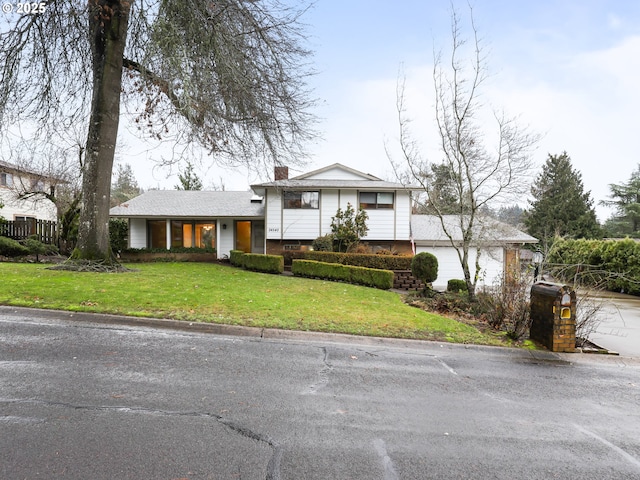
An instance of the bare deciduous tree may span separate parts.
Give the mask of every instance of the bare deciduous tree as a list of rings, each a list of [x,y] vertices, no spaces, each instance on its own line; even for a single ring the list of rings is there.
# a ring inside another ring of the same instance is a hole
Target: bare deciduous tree
[[[481,270],[480,259],[483,242],[486,242],[492,230],[484,213],[493,205],[527,192],[532,166],[530,154],[539,137],[519,126],[517,120],[502,113],[492,112],[493,126],[484,121],[485,106],[481,101],[481,89],[488,77],[487,63],[471,9],[470,22],[473,39],[469,63],[465,62],[467,41],[462,34],[461,18],[453,10],[451,27],[452,39],[450,54],[446,60],[443,51],[434,53],[433,81],[435,92],[435,117],[440,143],[439,147],[443,160],[439,162],[431,162],[423,156],[420,146],[410,131],[410,120],[406,113],[405,78],[398,81],[397,102],[401,161],[392,161],[397,172],[404,172],[411,182],[419,186],[428,203],[429,211],[438,216],[443,230],[452,245],[457,251],[470,299],[474,299],[476,286]],[[448,191],[453,193],[456,202],[442,200],[451,197],[442,195],[442,172],[448,172]],[[474,267],[470,265],[472,248],[476,250]],[[440,173],[437,183],[433,175],[437,169]],[[451,222],[453,212],[455,221]]]
[[[85,3],[69,0],[47,2],[44,11],[33,15],[8,15],[0,35],[0,126],[2,130],[18,129],[35,143],[73,126],[85,124],[86,138],[83,168],[82,204],[78,244],[71,259],[113,263],[108,234],[109,202],[114,153],[117,144],[121,102],[140,130],[159,140],[170,138],[176,149],[199,143],[221,163],[247,165],[259,169],[279,162],[300,163],[305,141],[313,137],[309,96],[305,86],[305,58],[309,52],[302,47],[304,38],[299,19],[303,11],[276,0],[263,1],[227,0],[204,2],[197,0],[89,0]]]

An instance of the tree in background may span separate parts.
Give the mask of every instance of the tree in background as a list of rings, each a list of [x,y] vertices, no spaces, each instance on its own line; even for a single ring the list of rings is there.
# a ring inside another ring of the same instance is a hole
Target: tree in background
[[[334,243],[336,251],[343,252],[347,252],[363,238],[369,230],[366,224],[369,215],[361,207],[357,213],[349,202],[345,210],[338,208],[336,215],[332,217],[331,228]]]
[[[178,178],[180,183],[174,187],[177,190],[198,190],[198,191],[203,189],[203,185],[200,179],[195,172],[193,164],[191,162],[187,162],[186,168],[183,172],[179,173]]]
[[[523,224],[524,209],[518,205],[511,206],[506,206],[500,207],[495,215],[498,220],[505,223],[513,226],[517,228],[521,228]]]
[[[118,164],[114,182],[111,188],[111,196],[110,205],[111,207],[119,205],[143,193],[143,191],[138,184],[130,164],[127,163],[123,164]]]
[[[431,171],[423,175],[423,182],[431,187],[429,194],[424,196],[424,201],[419,203],[416,213],[423,214],[435,215],[439,212],[444,215],[447,214],[458,214],[463,208],[460,202],[460,195],[457,188],[462,184],[456,173],[449,163],[434,164],[428,166]]]
[[[524,222],[529,234],[539,239],[545,249],[552,243],[553,238],[557,236],[575,239],[579,238],[592,239],[601,237],[602,232],[597,220],[590,193],[584,191],[581,174],[572,167],[571,158],[564,152],[560,155],[549,155],[531,189],[531,194],[533,198],[530,202],[530,209],[525,213]]]
[[[172,141],[173,151],[181,156],[190,145],[199,144],[220,163],[268,171],[274,163],[300,164],[306,140],[314,137],[305,80],[309,73],[304,63],[309,52],[301,46],[305,39],[299,20],[305,9],[275,0],[267,2],[228,0],[205,2],[198,0],[64,0],[43,3],[38,12],[31,15],[6,14],[0,32],[0,134],[10,130],[29,132],[33,144],[78,125],[84,125],[86,138],[82,174],[81,214],[77,245],[68,264],[81,269],[88,263],[118,266],[110,250],[108,228],[110,191],[122,100],[128,102],[130,111],[139,112],[135,124],[153,139]]]
[[[481,90],[489,76],[484,49],[480,41],[470,7],[470,25],[472,37],[469,49],[462,33],[462,24],[459,15],[453,10],[451,27],[452,41],[449,53],[440,52],[435,55],[433,74],[435,93],[435,115],[443,161],[435,166],[422,156],[418,145],[411,134],[405,108],[406,103],[404,82],[398,82],[397,107],[399,123],[400,163],[392,161],[396,172],[408,172],[402,176],[419,185],[427,200],[428,211],[439,217],[442,229],[458,256],[470,300],[474,300],[476,285],[481,272],[480,261],[483,246],[493,230],[486,225],[490,220],[486,214],[494,204],[521,197],[528,188],[532,163],[530,154],[539,138],[518,125],[515,117],[510,117],[501,112],[490,112],[495,123],[485,121]],[[476,265],[470,265],[471,250],[475,249]],[[451,215],[455,215],[455,221],[451,222]],[[458,231],[463,239],[460,243]]]
[[[640,237],[640,163],[632,173],[628,182],[620,184],[609,184],[610,195],[609,196],[610,200],[601,201],[600,204],[615,208],[615,213],[605,222],[605,230],[608,237]]]

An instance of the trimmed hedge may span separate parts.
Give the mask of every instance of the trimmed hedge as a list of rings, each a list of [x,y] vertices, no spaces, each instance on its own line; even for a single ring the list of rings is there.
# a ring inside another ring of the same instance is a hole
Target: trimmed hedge
[[[245,253],[238,250],[232,250],[230,253],[230,260],[232,265],[244,268],[248,270],[266,273],[280,274],[284,272],[284,257],[277,255],[272,255]]]
[[[241,250],[232,250],[231,249],[229,258],[232,265],[238,267],[243,267],[243,257],[245,254],[245,252]]]
[[[394,275],[393,271],[387,270],[369,268],[335,263],[321,262],[313,260],[294,260],[292,266],[292,273],[297,276],[326,279],[373,287],[386,290],[393,288]]]
[[[594,286],[604,286],[607,290],[626,293],[634,295],[640,295],[640,243],[630,239],[618,240],[557,240],[554,244],[546,259],[546,264],[559,272],[552,272],[557,276],[561,276],[568,281],[578,276],[584,284]]]
[[[411,264],[412,256],[408,255],[389,255],[367,254],[357,254],[334,252],[312,251],[305,252],[304,259],[322,262],[356,266],[376,269],[389,270],[410,270]]]

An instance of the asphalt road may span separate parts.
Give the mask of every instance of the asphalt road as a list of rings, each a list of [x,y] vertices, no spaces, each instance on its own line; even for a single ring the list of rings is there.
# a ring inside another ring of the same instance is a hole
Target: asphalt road
[[[609,292],[602,292],[598,298],[602,306],[598,314],[598,326],[590,338],[597,344],[603,347],[617,352],[626,357],[640,357],[640,297]]]
[[[237,329],[234,335],[170,329],[171,323],[161,322],[162,327],[132,326],[124,319],[0,307],[0,479],[325,479],[640,479],[640,360],[623,357],[537,352],[509,349]]]

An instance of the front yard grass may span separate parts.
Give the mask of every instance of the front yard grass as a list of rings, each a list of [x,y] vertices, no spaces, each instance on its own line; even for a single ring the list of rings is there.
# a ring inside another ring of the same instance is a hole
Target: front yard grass
[[[254,273],[219,264],[197,263],[154,263],[130,265],[134,271],[114,274],[98,273],[82,273],[47,269],[46,266],[34,264],[0,263],[0,304],[70,311],[104,313],[281,329],[341,333],[361,335],[494,345],[505,345],[505,337],[491,333],[484,333],[470,325],[407,305],[397,293],[347,284],[285,276]]]

